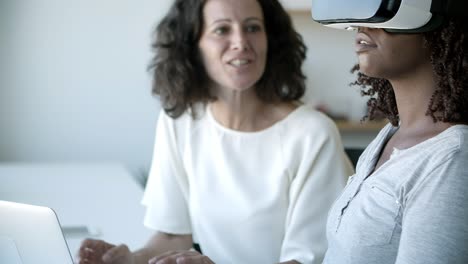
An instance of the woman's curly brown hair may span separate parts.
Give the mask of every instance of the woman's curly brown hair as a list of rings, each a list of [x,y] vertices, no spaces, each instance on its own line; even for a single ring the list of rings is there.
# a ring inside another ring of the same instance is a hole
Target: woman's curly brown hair
[[[423,33],[426,44],[430,50],[430,58],[436,78],[437,88],[432,97],[425,115],[431,116],[435,122],[468,123],[468,22],[452,18],[447,21],[444,26],[431,32]],[[360,86],[362,95],[371,97],[367,103],[369,110],[365,118],[373,119],[377,116],[383,114],[394,126],[398,125],[399,119],[395,96],[391,85],[389,81],[385,79],[369,77],[358,71],[357,80],[351,84]],[[359,66],[355,65],[350,72],[355,72],[359,70]]]
[[[152,93],[160,97],[162,107],[169,116],[176,118],[190,108],[194,114],[194,106],[198,103],[205,103],[216,99],[210,94],[207,86],[208,78],[201,60],[198,47],[198,42],[201,36],[203,24],[203,8],[207,0],[176,0],[168,13],[159,24],[154,33],[154,39],[152,47],[155,54],[148,68],[153,73],[153,82]],[[302,64],[306,57],[306,47],[301,36],[294,30],[290,17],[277,0],[258,0],[263,12],[268,44],[268,51],[265,72],[255,86],[256,92],[260,99],[266,102],[289,101],[299,100],[305,92],[305,76],[301,69]]]

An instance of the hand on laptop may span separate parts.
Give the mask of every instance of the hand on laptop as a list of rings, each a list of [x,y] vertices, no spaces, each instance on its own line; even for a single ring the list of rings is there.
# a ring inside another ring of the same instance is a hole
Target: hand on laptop
[[[121,245],[117,246],[106,242],[102,240],[87,239],[83,241],[79,250],[79,264],[128,264],[132,263],[132,255],[130,249],[125,245]]]
[[[200,264],[214,264],[214,262],[212,261],[207,257],[194,250],[185,250],[181,251],[171,251],[153,258],[149,260],[148,264],[154,264],[161,263],[158,261],[164,261],[164,263],[171,264],[181,263]]]

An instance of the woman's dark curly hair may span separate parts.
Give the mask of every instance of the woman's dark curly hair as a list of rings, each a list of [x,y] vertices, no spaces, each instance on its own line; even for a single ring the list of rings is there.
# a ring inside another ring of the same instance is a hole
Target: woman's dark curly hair
[[[168,13],[155,29],[152,47],[155,54],[148,68],[153,74],[152,94],[160,97],[162,107],[169,116],[177,118],[188,109],[195,111],[194,107],[198,102],[206,103],[216,99],[210,94],[207,86],[208,78],[200,57],[198,46],[203,27],[203,8],[207,0],[176,0]],[[305,76],[301,69],[302,64],[305,59],[307,49],[301,36],[294,30],[290,17],[277,0],[258,0],[263,12],[268,45],[267,61],[264,73],[255,86],[256,92],[260,99],[266,102],[289,101],[299,100],[305,92]]]
[[[437,88],[432,97],[425,115],[431,116],[435,122],[468,123],[468,22],[452,18],[447,21],[441,28],[423,34],[426,44],[430,51],[430,58],[436,78]],[[357,80],[351,85],[357,85],[361,87],[361,94],[365,96],[372,96],[367,103],[369,110],[366,118],[373,119],[377,116],[382,114],[389,119],[393,126],[397,126],[399,121],[399,116],[394,93],[391,85],[389,81],[385,79],[369,77],[358,71]],[[359,70],[359,66],[355,65],[351,71],[354,72]]]

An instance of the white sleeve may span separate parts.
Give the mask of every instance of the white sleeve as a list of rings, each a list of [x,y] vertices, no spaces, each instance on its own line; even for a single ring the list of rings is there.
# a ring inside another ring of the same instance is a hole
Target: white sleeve
[[[192,234],[190,214],[188,208],[188,182],[178,147],[177,137],[175,131],[174,124],[174,120],[161,111],[158,121],[152,164],[145,191],[142,202],[146,207],[146,213],[144,221],[145,226],[160,231],[173,234]]]
[[[326,225],[328,212],[333,203],[345,186],[347,177],[353,174],[352,166],[344,151],[337,129],[331,122],[321,123],[326,125],[315,128],[320,131],[316,136],[303,138],[301,151],[296,151],[294,159],[298,160],[297,170],[289,173],[294,173],[289,195],[290,202],[286,222],[286,231],[282,247],[280,261],[296,260],[302,263],[322,263],[327,248]]]

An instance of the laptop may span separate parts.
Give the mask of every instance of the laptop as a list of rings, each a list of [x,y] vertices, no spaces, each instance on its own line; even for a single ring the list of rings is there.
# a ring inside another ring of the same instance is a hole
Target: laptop
[[[37,206],[4,201],[0,201],[0,263],[5,264],[73,264],[73,260],[62,232],[60,224],[54,211],[47,207]]]

